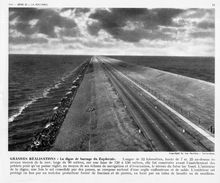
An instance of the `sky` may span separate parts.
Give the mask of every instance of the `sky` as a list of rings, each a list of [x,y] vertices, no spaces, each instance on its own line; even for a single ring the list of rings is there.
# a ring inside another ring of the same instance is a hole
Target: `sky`
[[[152,9],[142,8],[67,8],[61,9],[15,8],[9,8],[9,54],[59,54],[82,55],[144,55],[167,56],[214,56],[215,52],[215,14],[214,9],[182,9],[156,8]]]

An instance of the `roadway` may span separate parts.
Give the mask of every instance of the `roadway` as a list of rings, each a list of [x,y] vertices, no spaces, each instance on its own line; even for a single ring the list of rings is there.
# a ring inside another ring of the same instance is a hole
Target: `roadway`
[[[93,57],[99,63],[100,63],[103,69],[118,93],[134,120],[137,124],[140,129],[140,131],[146,138],[151,144],[152,150],[157,151],[196,151],[193,143],[187,139],[182,132],[175,127],[175,123],[174,119],[170,117],[167,111],[162,110],[154,105],[151,101],[139,92],[137,92],[137,87],[126,79],[122,77],[119,71],[116,66],[113,66],[110,61],[106,60],[106,57]]]

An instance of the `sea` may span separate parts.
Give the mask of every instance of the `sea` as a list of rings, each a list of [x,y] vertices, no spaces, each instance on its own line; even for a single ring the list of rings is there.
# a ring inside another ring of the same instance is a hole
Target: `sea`
[[[71,84],[70,76],[77,67],[92,56],[80,56],[58,55],[9,55],[9,73],[8,77],[9,81],[9,99],[8,103],[9,141],[9,150],[24,150],[26,146],[31,140],[34,134],[38,133],[45,125],[46,119],[52,115],[53,109],[60,101],[65,94],[67,89]]]
[[[87,60],[91,58],[91,56],[76,55],[9,55],[9,73],[8,77],[9,83],[8,119],[9,125],[9,150],[14,151],[22,151],[30,142],[34,135],[40,131],[46,124],[46,119],[52,115],[54,108],[65,94],[72,82],[70,78],[71,75],[78,66]],[[119,59],[129,63],[141,65],[171,72],[190,77],[195,78],[214,83],[214,57],[175,57],[141,56],[110,56]]]
[[[194,57],[174,56],[109,56],[113,58],[122,60],[129,63],[134,64],[140,65],[157,69],[177,74],[206,81],[213,83],[215,82],[215,58],[213,57]]]

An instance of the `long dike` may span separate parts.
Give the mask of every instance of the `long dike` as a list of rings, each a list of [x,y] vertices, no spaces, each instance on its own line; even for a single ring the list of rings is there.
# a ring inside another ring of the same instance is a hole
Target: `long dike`
[[[34,136],[31,142],[27,147],[26,150],[29,151],[48,151],[52,148],[55,141],[59,133],[61,127],[68,113],[69,109],[73,102],[76,95],[77,91],[79,88],[90,63],[90,59],[81,64],[74,75],[72,85],[67,92],[60,101],[58,105],[52,110],[54,111],[52,115],[52,116],[45,120],[47,120],[48,121],[43,129],[38,133]]]

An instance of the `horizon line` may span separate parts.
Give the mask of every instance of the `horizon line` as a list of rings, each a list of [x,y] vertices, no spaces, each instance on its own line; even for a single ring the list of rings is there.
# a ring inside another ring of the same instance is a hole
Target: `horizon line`
[[[34,53],[36,54],[32,53],[8,53],[8,55],[52,55],[56,56],[54,55],[61,56],[147,56],[162,57],[211,57],[215,58],[215,56],[203,56],[187,55],[143,55],[137,54],[138,55],[131,54],[133,55],[116,54],[117,55],[109,54],[110,55],[106,54],[101,54],[103,55],[97,54],[51,54],[47,53],[49,54],[41,53],[42,54]]]

